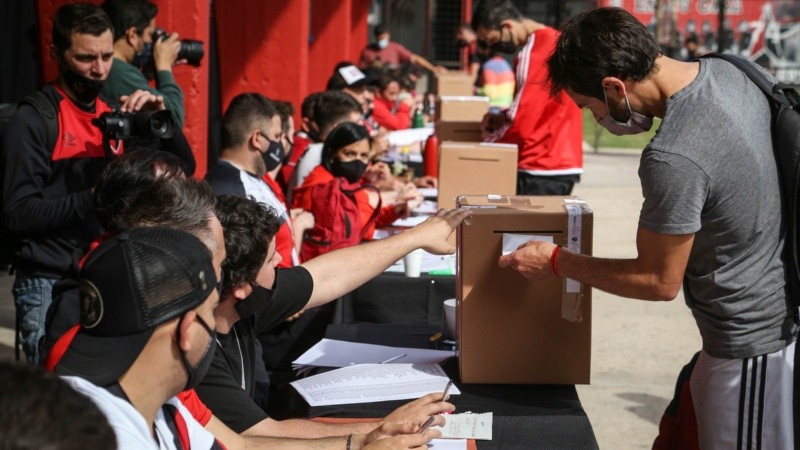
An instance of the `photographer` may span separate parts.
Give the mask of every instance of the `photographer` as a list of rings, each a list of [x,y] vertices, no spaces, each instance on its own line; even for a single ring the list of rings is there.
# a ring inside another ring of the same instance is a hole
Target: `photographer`
[[[38,342],[43,333],[45,313],[51,301],[53,284],[67,272],[76,250],[86,251],[89,244],[101,231],[92,208],[92,190],[99,174],[108,161],[103,146],[103,134],[93,121],[112,109],[104,98],[98,97],[111,68],[113,52],[112,26],[106,14],[97,6],[86,4],[70,4],[60,7],[54,18],[52,55],[58,64],[59,77],[28,100],[23,101],[7,126],[0,149],[0,167],[2,171],[2,192],[3,218],[13,241],[16,276],[13,287],[18,323],[22,332],[23,348],[29,362],[39,362]],[[121,98],[120,112],[134,113],[140,110],[164,110],[163,98],[140,90]]]
[[[176,82],[172,70],[178,59],[181,43],[176,32],[165,38],[154,39],[154,34],[157,30],[155,20],[158,10],[156,5],[147,0],[105,0],[101,6],[111,20],[114,32],[113,55],[114,59],[109,75],[102,92],[106,96],[115,100],[138,89],[146,90],[156,95],[163,96],[166,108],[171,111],[180,128],[184,127],[184,94]],[[154,67],[156,89],[152,89],[141,69],[152,63]]]

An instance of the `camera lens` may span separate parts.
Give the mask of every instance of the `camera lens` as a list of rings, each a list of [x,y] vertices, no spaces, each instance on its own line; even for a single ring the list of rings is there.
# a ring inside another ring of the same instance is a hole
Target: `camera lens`
[[[189,65],[199,66],[204,55],[203,42],[196,40],[190,40],[181,40],[180,44],[180,48],[177,59],[185,59]]]

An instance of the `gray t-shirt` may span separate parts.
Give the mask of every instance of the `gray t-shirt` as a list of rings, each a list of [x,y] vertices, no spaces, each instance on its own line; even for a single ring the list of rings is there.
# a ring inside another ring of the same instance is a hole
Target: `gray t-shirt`
[[[786,300],[784,264],[781,257],[784,246],[785,228],[782,216],[779,186],[770,133],[770,112],[766,97],[743,73],[723,60],[702,60],[698,76],[693,82],[667,100],[666,114],[657,134],[643,152],[639,172],[644,198],[639,225],[653,232],[667,234],[696,234],[684,278],[684,293],[687,305],[691,308],[702,337],[704,350],[712,356],[726,358],[743,358],[774,352],[788,344],[795,329]]]

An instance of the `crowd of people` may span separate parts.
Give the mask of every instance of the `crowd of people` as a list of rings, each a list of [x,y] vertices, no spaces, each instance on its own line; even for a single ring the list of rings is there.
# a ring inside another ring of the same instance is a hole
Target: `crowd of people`
[[[14,239],[14,298],[25,357],[60,379],[26,367],[0,366],[4,389],[18,385],[20,405],[31,405],[31,418],[44,416],[43,403],[54,406],[53,427],[16,429],[2,435],[41,446],[67,439],[63,424],[78,424],[91,435],[82,448],[166,448],[423,448],[440,431],[419,429],[431,417],[438,426],[455,407],[437,392],[407,403],[377,422],[331,424],[302,419],[274,420],[266,412],[271,373],[286,368],[291,354],[314,343],[326,325],[319,309],[372,279],[414,249],[445,255],[456,250],[448,238],[470,211],[443,209],[418,226],[384,239],[374,239],[375,230],[408,215],[423,199],[416,188],[437,186],[434,177],[397,178],[384,159],[389,148],[385,132],[409,128],[425,97],[415,92],[415,70],[446,71],[390,39],[389,30],[379,26],[357,65],[345,61],[333,68],[326,90],[309,95],[298,108],[300,123],[294,123],[295,105],[252,92],[239,93],[224,110],[220,156],[202,181],[194,177],[195,159],[181,130],[184,120],[183,93],[172,74],[180,45],[176,32],[166,37],[156,31],[157,6],[147,0],[105,0],[101,6],[78,3],[60,7],[53,20],[53,50],[59,77],[17,108],[1,146],[3,223]],[[534,240],[497,261],[533,280],[564,276],[623,297],[670,301],[682,286],[703,338],[703,349],[693,361],[689,397],[697,425],[681,436],[703,448],[729,448],[737,442],[758,440],[766,448],[789,448],[793,443],[792,400],[797,311],[787,293],[784,256],[785,225],[771,142],[768,105],[759,90],[724,61],[683,62],[665,57],[645,27],[621,8],[600,8],[575,15],[560,31],[523,16],[509,0],[480,0],[469,24],[461,24],[455,37],[470,56],[468,70],[493,107],[481,123],[487,140],[519,146],[517,194],[570,194],[582,171],[582,108],[588,108],[602,126],[619,135],[648,131],[655,116],[663,119],[661,129],[643,152],[640,170],[644,197],[637,238],[637,259],[592,258]],[[177,126],[171,134],[118,140],[97,124],[114,111],[142,115],[167,110]],[[500,53],[518,53],[512,69]],[[16,407],[0,392],[0,409]],[[719,127],[722,116],[735,126]]]

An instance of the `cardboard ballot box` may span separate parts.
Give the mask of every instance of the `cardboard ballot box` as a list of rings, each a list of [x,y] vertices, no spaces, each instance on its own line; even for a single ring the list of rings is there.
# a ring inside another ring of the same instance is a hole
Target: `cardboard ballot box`
[[[436,102],[436,121],[448,121],[453,122],[457,121],[476,122],[480,122],[488,111],[489,107],[489,98],[480,96],[440,96]]]
[[[461,381],[465,383],[564,384],[588,384],[590,380],[591,330],[591,288],[573,280],[552,277],[545,281],[530,281],[511,268],[498,267],[498,259],[503,252],[504,239],[509,252],[530,239],[548,240],[577,252],[591,255],[593,219],[592,212],[587,205],[574,197],[536,196],[482,196],[458,197],[457,205],[473,209],[472,214],[457,230],[457,322],[458,352]]]
[[[513,195],[516,191],[517,157],[517,146],[509,144],[477,143],[470,142],[441,142],[438,154],[439,160],[438,179],[438,207],[449,209],[455,207],[455,199],[457,195],[488,194]]]
[[[450,71],[436,74],[433,80],[433,89],[430,91],[440,96],[444,95],[469,96],[473,95],[474,89],[475,78],[461,71]]]
[[[436,123],[435,128],[435,133],[440,143],[446,141],[475,142],[481,142],[481,121],[459,121],[455,122],[451,121],[441,121]]]

